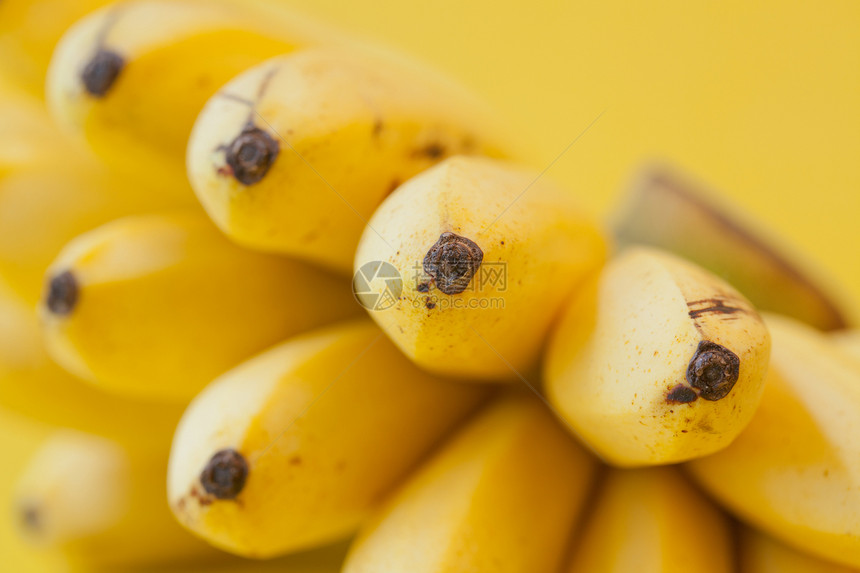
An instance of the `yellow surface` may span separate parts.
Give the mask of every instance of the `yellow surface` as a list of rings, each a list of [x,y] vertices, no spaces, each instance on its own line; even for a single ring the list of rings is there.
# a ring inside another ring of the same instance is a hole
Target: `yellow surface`
[[[678,1],[636,3],[620,0],[604,2],[481,0],[439,0],[432,2],[313,0],[281,0],[288,5],[419,56],[476,89],[512,121],[542,167],[550,164],[601,112],[605,114],[547,173],[586,192],[586,200],[597,208],[606,209],[635,166],[648,157],[668,159],[722,190],[774,229],[786,235],[860,296],[860,267],[852,261],[860,231],[855,221],[860,209],[860,73],[860,3],[849,0],[814,3],[757,2],[693,3]]]

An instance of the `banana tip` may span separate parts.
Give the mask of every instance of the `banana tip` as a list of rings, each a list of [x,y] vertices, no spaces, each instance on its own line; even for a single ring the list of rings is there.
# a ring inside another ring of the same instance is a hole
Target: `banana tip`
[[[52,277],[49,282],[45,299],[45,305],[50,312],[55,315],[64,316],[70,314],[77,304],[79,297],[79,286],[77,280],[71,271],[65,271]]]
[[[686,377],[691,386],[700,391],[700,396],[706,400],[715,401],[724,398],[733,388],[739,377],[740,358],[726,347],[710,341],[704,340],[699,343],[697,350],[688,366]]]
[[[240,453],[232,449],[225,449],[217,452],[212,456],[200,475],[200,482],[205,491],[216,498],[222,500],[235,499],[241,492],[244,487],[248,474],[249,468],[246,460]]]
[[[474,241],[451,232],[443,232],[437,241],[427,252],[423,260],[423,268],[426,273],[434,278],[438,289],[445,294],[452,295],[464,292],[481,264],[484,255],[482,250]]]
[[[279,154],[279,143],[265,131],[253,125],[248,125],[225,149],[225,160],[233,177],[243,185],[248,186],[258,182],[263,179]]]
[[[100,49],[90,60],[83,69],[80,77],[85,89],[90,95],[100,98],[106,95],[114,84],[125,65],[125,59],[117,53],[113,51],[105,49]]]

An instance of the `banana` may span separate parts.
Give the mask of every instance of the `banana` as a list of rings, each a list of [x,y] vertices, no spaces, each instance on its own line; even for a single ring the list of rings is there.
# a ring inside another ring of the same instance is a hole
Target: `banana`
[[[190,199],[184,203],[160,191],[141,177],[130,178],[124,174],[109,170],[58,131],[38,101],[16,89],[0,76],[0,123],[3,127],[3,136],[0,140],[0,230],[0,276],[21,296],[34,305],[40,295],[45,270],[64,244],[79,234],[121,216],[192,203]]]
[[[619,245],[641,244],[664,248],[696,263],[722,277],[738,289],[759,309],[792,316],[823,330],[841,329],[856,317],[856,309],[852,308],[825,273],[805,258],[784,239],[762,229],[762,224],[749,218],[737,208],[720,199],[683,175],[663,166],[649,166],[638,175],[628,195],[615,214],[614,233]]]
[[[159,452],[142,452],[125,447],[109,439],[70,430],[59,430],[36,452],[20,479],[16,497],[17,517],[25,538],[43,546],[60,548],[70,561],[103,567],[150,564],[175,560],[215,558],[217,552],[182,530],[172,517],[164,501],[164,476],[166,469],[168,444],[163,444]]]
[[[197,195],[212,219],[234,240],[249,247],[298,255],[349,273],[361,231],[378,204],[402,182],[448,156],[456,154],[501,155],[500,136],[494,134],[493,122],[482,105],[460,88],[411,62],[346,50],[310,49],[264,62],[229,82],[209,101],[196,121],[188,147],[188,174]]]
[[[2,472],[0,472],[0,551],[4,571],[19,573],[69,573],[69,562],[59,551],[43,550],[21,542],[17,520],[12,517],[17,514],[14,500],[18,477],[25,467],[29,457],[36,451],[53,431],[51,427],[17,415],[6,410],[0,404],[0,449],[3,453]]]
[[[360,310],[349,295],[347,285],[304,263],[275,256],[246,251],[230,243],[202,213],[178,213],[131,217],[108,224],[76,239],[65,248],[49,270],[47,288],[40,308],[44,335],[51,355],[68,370],[106,389],[124,395],[187,402],[213,378],[264,348],[305,330],[356,314]]]
[[[573,573],[684,573],[692,571],[699,573],[729,573],[733,571],[734,551],[730,526],[724,515],[700,493],[674,468],[659,467],[633,470],[611,469],[601,481],[601,488],[591,508],[582,532],[578,537],[568,572]]]
[[[354,289],[374,319],[411,360],[430,371],[485,380],[510,379],[536,366],[552,321],[572,289],[605,260],[606,244],[595,223],[582,211],[571,193],[540,178],[539,174],[500,161],[480,158],[453,157],[409,180],[384,201],[366,227],[355,257],[356,278]],[[383,292],[369,291],[362,283],[371,275],[400,277],[396,285],[389,284]],[[391,296],[375,300],[366,293]]]
[[[846,329],[848,330],[836,331],[831,334],[831,338],[836,345],[844,352],[860,363],[860,329]]]
[[[109,3],[110,0],[77,0],[73,2],[66,0],[4,0],[0,5],[0,58],[4,63],[5,71],[32,94],[41,98],[44,92],[44,80],[54,47],[68,27],[88,13]]]
[[[44,93],[45,77],[54,47],[68,27],[87,14],[109,3],[111,0],[76,0],[72,2],[65,0],[4,0],[0,5],[0,58],[3,62],[4,71],[32,95],[40,98]]]
[[[463,573],[481,571],[504,573],[554,573],[561,566],[565,547],[585,500],[597,466],[593,458],[574,442],[543,405],[530,395],[507,396],[490,407],[449,442],[393,495],[375,519],[368,524],[353,544],[344,566],[343,573]]]
[[[728,445],[742,431],[754,414],[762,393],[770,346],[768,330],[752,305],[724,281],[691,263],[656,249],[632,248],[616,257],[574,297],[552,338],[545,359],[546,390],[550,400],[574,431],[610,464],[627,467],[674,463],[712,453]]]
[[[838,564],[820,559],[784,544],[752,528],[744,527],[741,531],[739,537],[739,573],[856,573],[858,569],[846,567]]]
[[[774,315],[765,317],[773,339],[773,354],[762,402],[752,421],[736,440],[721,451],[688,464],[689,471],[703,488],[741,519],[785,542],[825,559],[860,568],[860,367],[823,334],[792,319]]]
[[[216,546],[239,555],[262,558],[324,544],[351,535],[385,493],[448,431],[478,405],[486,394],[483,387],[435,379],[412,366],[370,321],[361,320],[316,331],[283,343],[245,363],[213,382],[191,403],[175,434],[168,475],[168,499],[177,517],[186,527]]]
[[[0,251],[0,274],[15,291],[33,305],[38,302],[42,289],[45,271],[64,245],[75,237],[119,217],[156,211],[159,206],[169,207],[180,206],[178,202],[153,198],[152,201],[118,193],[118,189],[128,188],[121,177],[99,169],[76,168],[58,169],[45,164],[27,170],[14,173],[0,179]]]
[[[0,409],[13,411],[55,426],[71,427],[86,432],[102,435],[139,449],[149,449],[169,441],[183,410],[179,405],[165,405],[127,400],[106,393],[74,377],[51,361],[44,347],[36,315],[33,309],[14,295],[0,283]]]
[[[136,0],[116,3],[82,19],[63,36],[52,58],[47,79],[47,102],[58,121],[83,137],[96,152],[113,164],[126,166],[139,172],[163,171],[165,183],[181,194],[188,193],[183,184],[185,147],[195,118],[206,101],[221,85],[241,71],[271,57],[314,42],[320,34],[316,25],[293,14],[252,1],[239,2],[175,0]]]

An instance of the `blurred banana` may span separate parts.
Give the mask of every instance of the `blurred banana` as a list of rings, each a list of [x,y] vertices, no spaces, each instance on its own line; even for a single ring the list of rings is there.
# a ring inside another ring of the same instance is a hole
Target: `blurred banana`
[[[742,527],[739,536],[739,573],[857,573],[858,569],[844,566],[817,558],[778,541],[761,532],[749,527]]]
[[[217,552],[181,529],[173,519],[163,499],[168,444],[162,444],[161,451],[141,451],[125,447],[108,439],[69,430],[60,430],[46,441],[33,457],[21,477],[16,497],[17,515],[23,532],[31,541],[47,547],[58,547],[74,562],[100,567],[150,564],[182,559],[216,558]]]
[[[349,295],[347,284],[306,264],[284,258],[244,250],[230,243],[203,214],[185,212],[120,219],[75,239],[63,251],[49,270],[47,290],[40,309],[46,342],[53,357],[68,370],[108,390],[126,395],[186,402],[215,377],[254,354],[290,336],[358,313],[360,309]]]
[[[15,517],[18,513],[15,500],[18,478],[26,466],[30,458],[53,432],[53,428],[4,409],[0,403],[0,449],[3,453],[3,470],[0,475],[0,542],[3,570],[16,573],[71,573],[67,558],[56,550],[47,550],[21,542],[19,522]],[[0,396],[4,390],[0,388]]]
[[[62,135],[53,124],[39,102],[11,86],[0,75],[0,123],[3,127],[3,136],[0,140],[0,230],[0,277],[30,303],[35,304],[41,292],[45,270],[64,244],[74,237],[99,225],[121,216],[182,205],[193,205],[191,193],[185,202],[162,192],[145,177],[129,177],[125,174],[109,170],[83,149]]]
[[[546,388],[549,398],[569,424],[602,458],[617,466],[638,466],[673,463],[712,453],[728,445],[740,433],[754,415],[762,393],[770,346],[767,329],[752,305],[724,281],[693,264],[662,251],[641,247],[628,250],[616,257],[574,297],[551,340],[545,363]]]
[[[44,85],[45,77],[54,48],[64,32],[76,21],[90,12],[109,3],[111,0],[3,0],[0,4],[0,58],[3,62],[5,71],[34,96],[41,98],[44,93]]]
[[[196,193],[212,218],[234,240],[250,247],[302,256],[349,273],[362,229],[378,204],[401,183],[452,154],[500,155],[499,136],[484,106],[461,88],[412,62],[343,50],[312,49],[266,61],[229,82],[207,104],[194,126],[188,149],[188,174]]]
[[[176,431],[168,475],[169,502],[181,523],[214,545],[242,556],[263,558],[320,545],[347,537],[355,530],[381,498],[440,438],[477,406],[486,395],[484,387],[439,380],[413,367],[369,320],[338,325],[292,339],[235,368],[211,384],[191,404]]]
[[[539,178],[539,174],[498,160],[455,156],[409,180],[384,201],[365,228],[355,259],[356,277],[394,268],[402,279],[402,290],[387,307],[375,305],[372,299],[363,301],[373,318],[409,358],[425,369],[446,374],[490,380],[510,380],[536,366],[551,324],[571,291],[605,260],[606,244],[596,224],[579,206],[573,193]]]
[[[825,559],[860,568],[860,367],[823,334],[794,320],[772,315],[765,318],[773,339],[773,353],[763,399],[751,423],[738,438],[722,451],[687,464],[689,471],[709,493],[742,519],[779,539]]]
[[[661,467],[633,470],[611,469],[601,481],[601,488],[585,520],[584,528],[577,540],[569,573],[729,573],[733,572],[734,554],[730,525],[726,517],[675,469]]]
[[[169,440],[182,411],[179,405],[165,405],[127,400],[104,392],[72,376],[51,361],[44,347],[35,311],[0,284],[0,407],[52,425],[69,427],[105,436],[137,448],[159,447]]]
[[[113,4],[82,19],[63,36],[53,56],[47,77],[47,98],[51,111],[62,124],[82,135],[94,150],[113,164],[126,166],[139,172],[157,170],[163,172],[165,185],[173,187],[178,194],[187,194],[187,186],[183,185],[185,148],[195,118],[208,98],[225,82],[240,72],[268,58],[314,42],[321,34],[315,25],[294,14],[256,2],[171,0],[128,0]]]
[[[544,406],[532,394],[506,396],[488,408],[449,442],[393,495],[379,514],[357,538],[347,557],[343,573],[464,573],[491,571],[498,573],[555,573],[561,565],[566,545],[587,495],[597,466],[596,461],[572,440]]]

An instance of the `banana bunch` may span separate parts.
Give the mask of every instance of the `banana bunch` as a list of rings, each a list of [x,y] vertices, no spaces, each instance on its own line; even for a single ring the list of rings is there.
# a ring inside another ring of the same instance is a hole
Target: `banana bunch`
[[[852,304],[801,256],[730,205],[667,167],[647,168],[604,228],[576,195],[528,164],[489,107],[432,69],[329,30],[268,0],[31,0],[0,2],[0,80],[0,448],[15,457],[0,479],[0,504],[12,518],[0,526],[0,552],[14,570],[345,573],[763,572],[860,570],[860,342]]]

